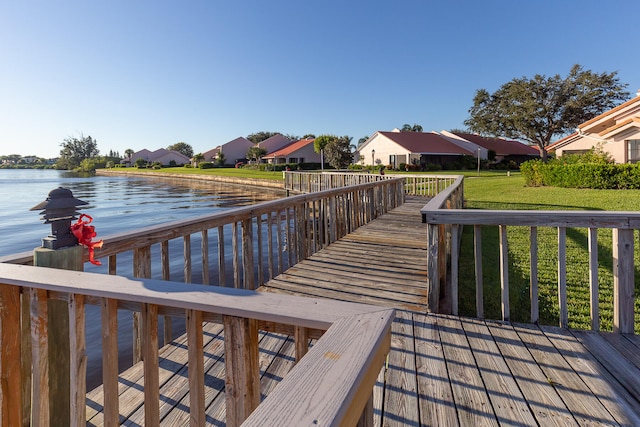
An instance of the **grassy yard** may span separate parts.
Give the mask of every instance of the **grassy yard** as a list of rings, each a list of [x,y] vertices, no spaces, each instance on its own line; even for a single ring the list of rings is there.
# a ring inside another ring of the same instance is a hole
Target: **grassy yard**
[[[176,167],[167,167],[158,170],[142,168],[134,168],[122,169],[123,171],[132,170],[137,172],[156,173],[171,173],[181,175],[191,174],[192,175],[203,175],[222,176],[242,178],[268,179],[273,180],[283,180],[283,175],[281,171],[263,171],[240,168],[217,168],[207,169]]]
[[[467,208],[478,209],[588,210],[614,210],[635,211],[640,210],[640,190],[599,190],[525,187],[523,179],[517,173],[510,176],[470,177],[464,180]],[[569,320],[570,328],[590,328],[589,311],[587,229],[567,229],[567,285]],[[528,321],[530,309],[529,294],[529,227],[508,227],[510,273],[509,277],[511,317],[514,321]],[[539,227],[538,232],[538,260],[540,303],[540,322],[558,325],[557,273],[557,228]],[[497,227],[483,227],[483,269],[485,317],[500,319],[500,301],[498,237]],[[610,229],[601,229],[598,233],[600,316],[602,330],[612,329],[613,286],[612,242]],[[460,310],[463,315],[475,315],[475,283],[473,261],[473,229],[467,226],[463,233],[462,250],[460,268]],[[640,265],[640,258],[636,249],[635,262],[636,266]],[[640,273],[636,270],[636,284],[640,284]],[[640,298],[636,298],[636,313],[640,305]],[[636,286],[636,295],[640,294],[640,287]]]

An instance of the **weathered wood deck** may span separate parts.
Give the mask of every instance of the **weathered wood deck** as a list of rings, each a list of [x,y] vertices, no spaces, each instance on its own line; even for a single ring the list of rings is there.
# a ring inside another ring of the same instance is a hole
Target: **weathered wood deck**
[[[426,292],[423,285],[426,273],[426,231],[419,214],[424,199],[408,200],[405,204],[328,247],[269,282],[262,290],[328,298],[394,307],[398,310],[392,333],[392,349],[374,390],[375,425],[435,426],[446,425],[545,425],[640,425],[640,337],[569,330],[553,327],[487,321],[426,313]],[[180,338],[162,349],[160,356],[161,415],[162,425],[182,426],[189,422],[189,408],[186,338]],[[221,426],[225,419],[222,326],[208,323],[205,335],[205,373],[207,424]],[[260,344],[261,392],[266,396],[294,364],[294,342],[288,337],[272,333],[262,333]],[[144,425],[142,367],[139,363],[122,374],[119,381],[121,422],[127,425]],[[102,425],[101,387],[87,394],[87,417],[90,425]]]

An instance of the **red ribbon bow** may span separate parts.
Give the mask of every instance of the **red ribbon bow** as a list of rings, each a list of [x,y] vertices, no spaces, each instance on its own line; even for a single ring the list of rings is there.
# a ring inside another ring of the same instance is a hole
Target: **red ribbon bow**
[[[73,234],[78,240],[79,243],[87,247],[89,251],[90,262],[95,265],[101,265],[100,261],[94,259],[94,248],[101,248],[103,245],[103,241],[91,242],[92,238],[96,237],[95,227],[87,224],[90,224],[93,220],[91,216],[85,214],[81,214],[77,222],[71,225],[71,230]]]

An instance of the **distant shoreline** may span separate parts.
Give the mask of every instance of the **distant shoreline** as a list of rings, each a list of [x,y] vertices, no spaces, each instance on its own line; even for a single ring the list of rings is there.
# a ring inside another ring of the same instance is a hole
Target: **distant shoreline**
[[[97,169],[95,172],[97,176],[131,176],[153,178],[163,178],[221,182],[239,185],[243,185],[256,186],[282,190],[284,189],[284,183],[281,181],[276,181],[267,179],[243,178],[211,175],[193,174],[180,174],[157,172],[143,172],[119,169]]]

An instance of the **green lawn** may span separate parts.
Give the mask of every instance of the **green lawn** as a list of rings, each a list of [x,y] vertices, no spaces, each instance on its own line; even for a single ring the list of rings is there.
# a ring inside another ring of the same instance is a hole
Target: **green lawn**
[[[525,188],[523,179],[517,173],[509,177],[505,176],[470,178],[465,179],[464,189],[467,208],[478,209],[588,210],[640,210],[640,190],[596,190],[553,188]],[[587,230],[571,228],[567,230],[567,284],[569,319],[569,327],[589,329],[590,325],[589,314]],[[509,275],[511,315],[514,321],[528,321],[530,308],[529,297],[529,227],[509,227],[507,232],[509,245]],[[539,227],[538,232],[538,260],[540,299],[540,318],[542,323],[558,325],[557,276],[557,228]],[[501,318],[500,301],[498,237],[497,227],[483,227],[483,269],[485,316],[489,318]],[[600,313],[602,329],[608,330],[612,329],[613,279],[611,229],[601,229],[598,233]],[[473,261],[473,233],[471,227],[466,227],[463,233],[460,274],[460,312],[464,315],[475,315],[475,283]],[[636,250],[635,264],[640,266],[640,258]],[[640,285],[640,274],[636,271],[636,283]],[[640,307],[640,299],[636,297],[636,308]],[[636,295],[640,294],[640,287],[636,286]]]
[[[241,168],[216,168],[206,169],[177,167],[168,167],[157,170],[142,168],[122,168],[121,170],[125,171],[129,170],[138,172],[153,173],[169,173],[185,175],[188,174],[220,176],[243,178],[250,178],[263,179],[278,180],[282,181],[284,179],[281,171],[263,171]]]

